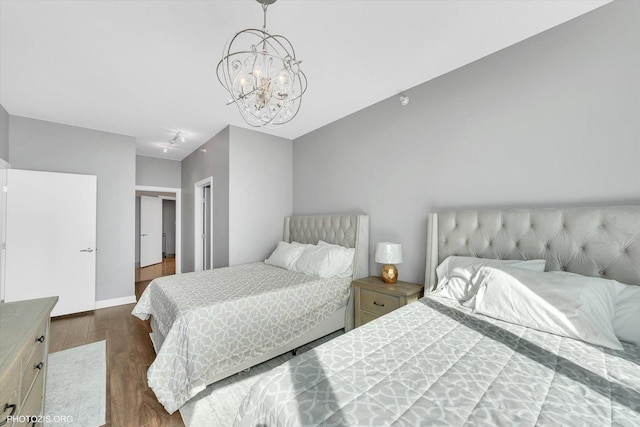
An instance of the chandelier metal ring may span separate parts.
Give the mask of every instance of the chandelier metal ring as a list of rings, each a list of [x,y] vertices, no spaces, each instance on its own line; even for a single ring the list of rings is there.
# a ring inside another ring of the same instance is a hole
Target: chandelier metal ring
[[[292,43],[285,36],[268,34],[266,27],[266,11],[268,4],[272,4],[276,0],[256,0],[263,4],[264,16],[264,26],[262,30],[254,29],[245,29],[235,34],[225,46],[222,58],[217,65],[216,72],[219,81],[232,97],[228,104],[235,103],[245,121],[253,127],[284,124],[292,120],[299,112],[303,95],[307,88],[307,79],[300,67],[301,61],[297,60]]]

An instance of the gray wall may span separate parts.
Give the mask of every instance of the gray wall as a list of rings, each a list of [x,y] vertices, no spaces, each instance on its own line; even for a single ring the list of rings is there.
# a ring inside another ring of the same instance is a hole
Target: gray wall
[[[135,266],[138,267],[140,266],[140,228],[141,206],[141,201],[140,196],[135,196],[135,226],[134,230],[135,252]]]
[[[412,101],[405,108],[393,97],[306,135],[294,141],[294,212],[298,214],[360,212],[370,214],[371,274],[379,274],[379,266],[372,261],[376,242],[393,241],[403,244],[404,263],[399,268],[400,280],[424,282],[427,212],[457,208],[512,206],[584,205],[640,201],[640,82],[640,2],[617,1],[478,61],[407,91]]]
[[[9,162],[9,114],[0,103],[0,158],[8,162]]]
[[[194,271],[194,183],[213,176],[212,204],[213,214],[213,266],[218,267],[262,260],[272,251],[278,241],[282,239],[283,217],[292,214],[292,141],[233,126],[228,126],[182,161],[182,234],[183,272]]]
[[[135,138],[121,135],[10,115],[10,143],[11,163],[13,168],[57,172],[88,174],[97,175],[97,273],[96,297],[97,301],[131,296],[134,295],[134,258]]]
[[[212,199],[213,217],[212,237],[214,241],[213,260],[213,267],[227,266],[229,262],[229,127],[226,127],[187,157],[182,162],[182,252],[182,272],[191,272],[194,268],[194,184],[202,179],[213,177]],[[205,154],[201,149],[207,149]]]
[[[181,188],[181,162],[144,156],[136,156],[136,185],[177,188]]]
[[[261,261],[268,257],[282,237],[284,217],[292,214],[292,141],[246,129],[231,126],[230,135],[229,221],[229,264],[233,265]]]
[[[171,255],[175,255],[176,251],[175,249],[176,213],[176,201],[163,199],[162,204],[162,213],[163,233],[165,236],[165,252],[163,255],[167,256]]]

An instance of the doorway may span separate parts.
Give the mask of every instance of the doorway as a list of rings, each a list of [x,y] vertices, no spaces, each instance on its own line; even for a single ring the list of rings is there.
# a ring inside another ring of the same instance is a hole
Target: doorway
[[[181,273],[181,214],[180,189],[176,188],[141,186],[136,186],[136,198],[135,255],[135,273],[136,290],[141,282],[147,283],[154,278]]]
[[[212,176],[194,183],[194,271],[199,271],[211,269],[213,265],[213,250],[212,227],[213,223],[212,194],[213,181]]]

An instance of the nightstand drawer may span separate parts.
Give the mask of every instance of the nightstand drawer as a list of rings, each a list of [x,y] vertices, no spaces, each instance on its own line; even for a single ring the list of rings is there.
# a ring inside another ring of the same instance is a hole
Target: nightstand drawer
[[[365,311],[361,311],[359,312],[360,320],[360,325],[363,325],[373,320],[378,318],[380,316],[372,314]]]
[[[378,315],[384,315],[400,307],[401,305],[399,298],[395,296],[383,294],[365,289],[361,289],[360,294],[360,309]]]

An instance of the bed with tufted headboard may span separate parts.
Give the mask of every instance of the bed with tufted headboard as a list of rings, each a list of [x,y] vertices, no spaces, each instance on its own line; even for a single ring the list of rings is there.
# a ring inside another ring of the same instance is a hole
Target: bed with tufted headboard
[[[640,285],[640,206],[618,206],[616,207],[508,209],[455,211],[429,214],[427,221],[427,251],[425,285],[431,290],[437,282],[436,267],[448,256],[455,255],[494,259],[545,259],[547,271],[560,270],[587,276],[606,278],[633,285]]]
[[[145,289],[132,314],[144,320],[151,318],[152,339],[157,355],[147,374],[149,385],[168,412],[172,413],[208,385],[344,328],[349,331],[353,326],[353,298],[351,290],[351,280],[368,275],[368,217],[364,215],[287,216],[284,222],[283,242],[317,245],[321,239],[326,243],[353,249],[352,275],[346,270],[342,274],[324,278],[300,272],[295,268],[282,268],[266,262],[259,262],[158,278]],[[307,249],[321,249],[281,244],[307,253]],[[351,253],[341,248],[331,248],[341,253]]]
[[[477,306],[438,296],[438,291],[370,322],[270,371],[252,387],[236,418],[236,426],[273,425],[428,425],[475,426],[640,425],[640,342],[622,342],[617,350],[519,323],[481,314]],[[640,206],[592,208],[467,210],[429,214],[425,286],[433,288],[437,284],[436,267],[453,256],[477,258],[478,273],[499,272],[548,282],[561,300],[578,308],[568,316],[584,312],[596,322],[614,321],[590,309],[614,305],[634,312],[629,325],[637,331],[640,288],[601,279],[611,279],[630,285],[640,285]],[[551,304],[553,316],[564,322],[564,312],[556,312],[554,302],[540,297],[529,282],[525,297],[535,304],[534,316]],[[537,271],[507,267],[490,267],[486,265],[514,263],[520,259],[536,265]],[[522,308],[522,300],[492,300],[509,303],[499,307],[506,310]],[[583,282],[591,282],[595,291],[584,292]],[[510,296],[524,282],[506,288]],[[586,296],[601,295],[593,305]],[[491,293],[485,288],[484,298]]]

